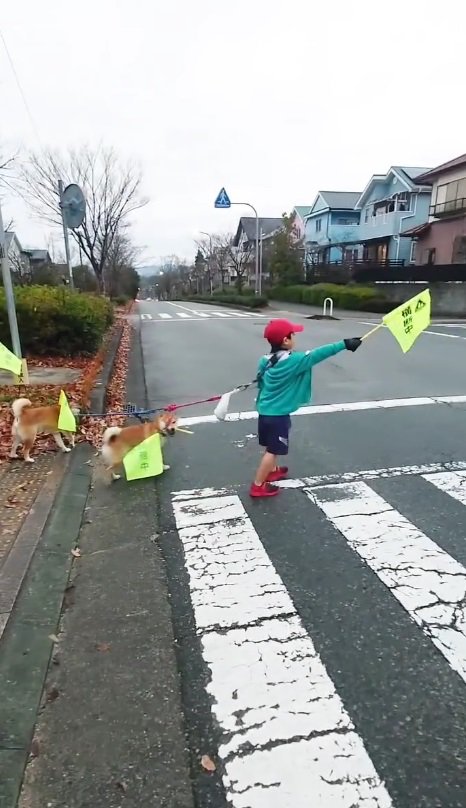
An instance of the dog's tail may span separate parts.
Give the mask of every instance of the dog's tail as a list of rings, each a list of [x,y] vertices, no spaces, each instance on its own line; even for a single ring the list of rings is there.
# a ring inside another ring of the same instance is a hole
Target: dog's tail
[[[24,409],[33,405],[30,400],[25,398],[21,398],[14,401],[11,408],[14,416],[15,420],[19,419]]]
[[[117,436],[122,432],[122,428],[117,426],[111,426],[113,427],[108,427],[105,431],[103,435],[103,444],[104,446],[112,443]]]

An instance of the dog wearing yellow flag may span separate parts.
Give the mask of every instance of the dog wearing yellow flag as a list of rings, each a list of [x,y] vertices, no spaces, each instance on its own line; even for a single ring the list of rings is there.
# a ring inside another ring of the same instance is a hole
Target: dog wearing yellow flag
[[[164,438],[175,434],[177,425],[177,418],[173,413],[165,412],[150,421],[142,424],[125,427],[111,426],[104,431],[101,453],[109,471],[111,471],[113,480],[119,480],[121,475],[116,473],[115,469],[122,464],[124,456],[132,449],[154,434],[160,434],[162,442]],[[164,464],[163,469],[168,470],[169,466]]]
[[[18,457],[17,450],[22,444],[24,461],[32,464],[35,460],[29,455],[39,433],[52,435],[59,449],[63,452],[70,452],[75,444],[75,437],[73,433],[60,430],[58,424],[61,409],[59,404],[39,407],[33,407],[31,401],[25,398],[21,398],[14,401],[12,405],[13,420],[12,429],[12,445],[9,456],[12,460]],[[71,447],[66,446],[62,437],[62,432],[69,440]],[[71,408],[74,415],[79,416],[79,409]]]

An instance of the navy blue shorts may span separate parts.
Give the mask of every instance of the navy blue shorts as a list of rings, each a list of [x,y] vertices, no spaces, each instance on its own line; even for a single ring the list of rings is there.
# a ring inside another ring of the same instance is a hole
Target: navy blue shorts
[[[259,415],[258,422],[258,434],[259,444],[263,447],[270,453],[276,455],[288,455],[289,433],[291,426],[291,419],[289,415],[273,416]]]

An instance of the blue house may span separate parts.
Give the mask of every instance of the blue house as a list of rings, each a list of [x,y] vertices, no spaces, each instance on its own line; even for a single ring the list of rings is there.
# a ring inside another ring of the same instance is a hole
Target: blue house
[[[350,261],[357,257],[358,249],[358,236],[360,216],[360,211],[355,208],[356,204],[361,196],[361,192],[319,191],[315,200],[305,218],[305,232],[304,236],[305,258],[307,265],[337,261]]]
[[[358,257],[364,260],[380,263],[392,261],[414,262],[414,253],[415,245],[412,238],[402,236],[404,232],[428,221],[431,187],[416,184],[416,178],[430,169],[401,166],[392,166],[385,175],[373,175],[354,206],[360,211],[360,220],[357,239],[360,245]]]

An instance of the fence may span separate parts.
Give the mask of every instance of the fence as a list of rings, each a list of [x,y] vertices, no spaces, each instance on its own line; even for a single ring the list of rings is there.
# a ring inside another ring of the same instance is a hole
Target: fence
[[[405,265],[401,262],[386,262],[382,264],[369,264],[365,262],[355,262],[347,265],[335,263],[318,265],[306,270],[306,284],[327,283],[346,284],[350,283],[405,282],[423,282],[427,283],[444,282],[466,282],[466,264],[432,265]]]

